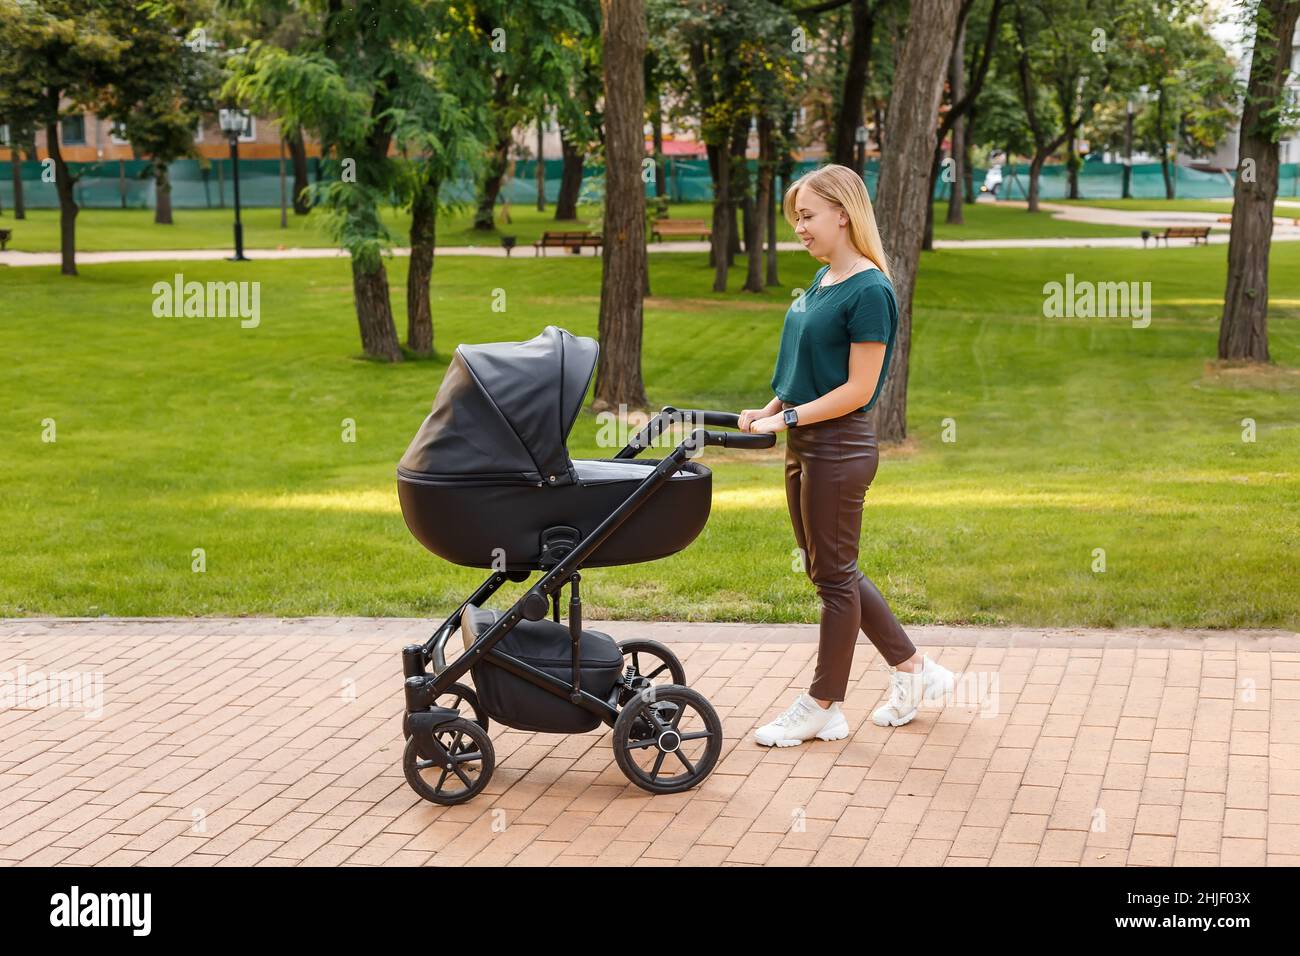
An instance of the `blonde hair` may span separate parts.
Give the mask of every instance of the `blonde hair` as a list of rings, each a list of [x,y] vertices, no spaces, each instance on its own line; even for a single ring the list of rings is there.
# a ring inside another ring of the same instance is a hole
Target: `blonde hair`
[[[842,209],[848,217],[849,242],[858,252],[870,260],[893,282],[868,191],[861,177],[846,166],[831,163],[811,171],[789,185],[783,198],[783,213],[790,225],[795,226],[797,194],[801,186],[805,186],[829,203]]]

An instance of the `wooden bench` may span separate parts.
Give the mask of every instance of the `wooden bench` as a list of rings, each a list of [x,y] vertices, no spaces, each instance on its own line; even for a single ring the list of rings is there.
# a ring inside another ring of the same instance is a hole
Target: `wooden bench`
[[[4,251],[7,245],[7,243],[12,237],[12,230],[8,229],[0,229],[0,251]]]
[[[1208,245],[1208,236],[1210,232],[1210,227],[1167,227],[1163,233],[1155,236],[1157,245],[1162,238],[1168,246],[1169,238],[1189,238],[1194,240],[1194,245],[1204,242]]]
[[[703,220],[684,220],[656,219],[652,226],[652,240],[661,241],[664,236],[690,236],[705,240],[711,236],[711,227]]]
[[[559,247],[568,248],[573,254],[580,254],[580,249],[584,247],[592,247],[599,249],[603,244],[601,235],[583,231],[548,231],[543,233],[542,237],[534,242],[535,254],[544,254],[543,249]]]

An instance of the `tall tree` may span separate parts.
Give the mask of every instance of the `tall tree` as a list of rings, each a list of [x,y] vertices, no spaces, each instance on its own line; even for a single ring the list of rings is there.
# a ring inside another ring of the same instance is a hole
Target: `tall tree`
[[[887,441],[906,438],[907,385],[911,337],[911,306],[923,235],[926,207],[930,204],[929,175],[944,74],[952,47],[961,0],[932,0],[923,7],[913,7],[897,64],[886,124],[889,147],[883,154],[877,194],[876,214],[898,304],[898,326],[888,375],[874,412],[878,436]]]
[[[1296,121],[1296,104],[1285,95],[1285,84],[1290,68],[1294,32],[1300,11],[1300,0],[1249,0],[1254,23],[1254,35],[1250,70],[1241,124],[1239,154],[1228,255],[1228,274],[1218,345],[1218,358],[1269,362],[1267,326],[1269,261],[1272,227],[1272,211],[1277,192],[1279,168],[1278,143],[1283,131]]]
[[[313,130],[326,153],[332,153],[328,177],[310,187],[311,202],[320,208],[325,227],[350,254],[355,305],[363,350],[368,357],[396,363],[402,356],[394,323],[383,253],[396,239],[381,220],[380,209],[391,201],[401,174],[400,164],[389,156],[402,83],[416,81],[417,44],[427,31],[427,6],[414,0],[330,0],[317,41],[291,51],[257,40],[246,53],[233,58],[227,92],[258,111],[279,114],[287,127]]]
[[[641,409],[648,405],[640,365],[643,319],[643,292],[646,271],[645,196],[641,172],[645,151],[643,120],[645,114],[644,59],[647,42],[647,28],[643,0],[601,0],[605,95],[606,149],[606,192],[599,336],[602,345],[596,374],[593,410],[597,412],[621,407]]]
[[[75,226],[78,210],[74,190],[76,180],[62,153],[60,139],[61,120],[65,114],[93,109],[102,91],[118,80],[117,67],[129,41],[125,39],[149,15],[127,0],[0,0],[0,89],[14,85],[38,88],[40,106],[36,121],[45,129],[47,154],[52,163],[60,209],[61,274],[77,275],[75,256]]]

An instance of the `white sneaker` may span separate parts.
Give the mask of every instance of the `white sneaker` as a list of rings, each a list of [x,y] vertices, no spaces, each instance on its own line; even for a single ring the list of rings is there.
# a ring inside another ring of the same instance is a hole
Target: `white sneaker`
[[[953,688],[955,681],[951,671],[923,656],[922,665],[919,671],[904,672],[895,667],[886,667],[891,675],[891,691],[889,700],[873,712],[872,721],[879,726],[900,726],[912,721],[923,700],[930,703],[939,702]]]
[[[824,709],[806,693],[801,693],[790,708],[770,723],[757,729],[755,736],[756,741],[762,745],[784,747],[797,745],[813,737],[827,741],[842,739],[849,734],[848,724],[838,702],[834,702]]]

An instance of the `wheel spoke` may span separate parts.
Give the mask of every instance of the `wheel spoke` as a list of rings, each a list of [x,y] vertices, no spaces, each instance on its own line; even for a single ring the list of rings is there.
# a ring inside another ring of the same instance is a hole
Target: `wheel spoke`
[[[710,738],[713,736],[711,732],[707,730],[697,732],[681,734],[679,739],[683,741],[697,739],[705,739]]]
[[[472,788],[472,782],[460,768],[459,763],[453,763],[453,769],[455,773],[465,785],[466,789]]]
[[[657,780],[658,775],[667,752],[660,750],[656,759],[650,775],[652,781]]]
[[[647,680],[651,681],[669,668],[667,663],[663,663],[651,673],[645,676]]]
[[[442,793],[443,784],[446,778],[448,772],[446,768],[443,768],[437,784],[434,788],[435,793]]]
[[[696,772],[696,768],[682,752],[680,748],[672,752],[674,752],[685,766],[690,774],[694,775]]]

